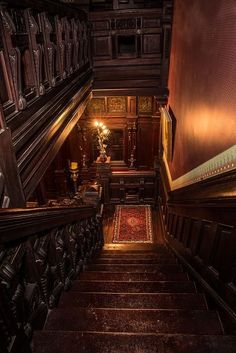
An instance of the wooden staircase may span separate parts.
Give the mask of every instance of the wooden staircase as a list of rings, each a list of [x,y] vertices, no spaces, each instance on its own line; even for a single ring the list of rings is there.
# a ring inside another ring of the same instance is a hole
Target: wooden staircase
[[[226,336],[217,312],[209,310],[204,295],[197,292],[194,282],[190,280],[180,264],[163,243],[158,245],[148,245],[130,248],[124,245],[120,246],[119,250],[103,250],[100,255],[80,276],[69,292],[63,294],[58,307],[49,314],[44,330],[35,332],[33,339],[33,353],[42,353],[158,353],[236,353],[236,336]]]

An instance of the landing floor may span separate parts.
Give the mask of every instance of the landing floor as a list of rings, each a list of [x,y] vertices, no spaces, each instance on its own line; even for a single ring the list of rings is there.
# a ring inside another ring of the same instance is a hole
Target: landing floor
[[[142,249],[149,245],[145,244],[118,244],[112,243],[113,234],[114,230],[114,218],[115,206],[109,206],[109,207],[105,209],[104,215],[103,228],[104,236],[105,248],[114,249],[118,247],[124,246],[127,250],[127,245],[131,250],[133,246],[137,249],[138,246]],[[153,236],[153,244],[162,244],[164,241],[162,237],[161,231],[161,227],[159,218],[157,210],[152,209],[152,214]]]

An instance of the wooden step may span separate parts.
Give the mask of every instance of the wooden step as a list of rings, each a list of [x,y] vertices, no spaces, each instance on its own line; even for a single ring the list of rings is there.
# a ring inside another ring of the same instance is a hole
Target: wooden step
[[[160,273],[162,272],[154,273],[144,273],[126,272],[120,273],[122,272],[94,271],[86,271],[80,274],[80,278],[85,280],[99,280],[97,279],[110,281],[114,280],[115,281],[183,281],[188,280],[188,276],[187,274],[182,272],[170,273]]]
[[[75,291],[86,292],[90,291],[95,292],[110,292],[117,293],[121,292],[136,293],[150,293],[154,292],[165,293],[192,293],[196,292],[196,288],[193,282],[189,281],[145,281],[141,282],[109,281],[103,281],[95,280],[91,281],[81,280],[76,280],[73,284],[71,291]]]
[[[118,272],[130,272],[139,273],[137,272],[144,273],[160,273],[158,272],[165,273],[175,273],[182,272],[182,268],[181,265],[175,264],[147,264],[149,265],[141,264],[116,264],[118,265],[110,264],[92,264],[87,267],[86,271],[97,271]]]
[[[100,332],[115,332],[138,333],[196,334],[200,335],[205,334],[223,334],[222,327],[216,312],[201,310],[167,310],[145,309],[118,309],[80,308],[57,308],[50,313],[44,330],[60,330]]]
[[[122,308],[159,309],[185,309],[202,310],[207,309],[206,303],[204,298],[201,294],[185,293],[178,294],[174,293],[170,294],[164,293],[149,293],[151,294],[143,293],[97,293],[87,292],[83,293],[73,292],[68,292],[63,294],[58,307],[65,308],[81,307],[102,308]]]
[[[160,335],[115,334],[111,333],[106,334],[77,332],[53,331],[40,331],[34,333],[33,342],[33,352],[37,353],[120,353],[130,352],[131,353],[235,353],[236,341],[236,336],[202,335]]]
[[[147,254],[154,254],[167,253],[167,254],[171,252],[167,246],[160,246],[162,247],[153,246],[147,245],[149,246],[144,247],[144,244],[142,244],[137,247],[137,245],[135,246],[127,246],[127,244],[118,244],[121,246],[117,246],[109,247],[110,248],[105,247],[101,252],[101,256],[110,254],[117,255],[128,254],[132,255],[143,254],[143,255]]]
[[[159,244],[149,243],[122,243],[118,244],[114,243],[109,243],[111,244],[105,244],[101,253],[103,253],[107,251],[134,252],[143,252],[141,253],[150,252],[156,252],[161,251],[163,250],[168,251],[168,249],[167,245],[163,243]]]
[[[111,259],[105,258],[99,258],[92,262],[94,264],[119,264],[147,264],[145,265],[152,264],[175,264],[177,263],[177,259],[173,257],[161,257],[157,258],[150,258],[152,259],[147,258],[143,259],[143,258],[138,259],[136,258],[134,259],[130,258],[120,259],[122,258],[115,259],[117,258],[109,258]]]
[[[115,253],[116,254],[110,253],[106,254],[102,254],[97,257],[97,259],[150,259],[169,258],[175,258],[174,254],[169,252],[162,252],[160,253],[129,253],[125,254]]]

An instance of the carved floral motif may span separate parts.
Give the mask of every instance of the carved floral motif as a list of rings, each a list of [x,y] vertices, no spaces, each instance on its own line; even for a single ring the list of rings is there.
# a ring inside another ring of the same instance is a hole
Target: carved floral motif
[[[111,113],[125,113],[126,111],[126,98],[124,97],[108,97],[107,102],[108,108],[108,112]]]
[[[105,106],[105,98],[93,98],[89,103],[87,107],[87,110],[89,114],[100,114],[105,112],[106,111]]]
[[[151,113],[152,111],[152,96],[140,96],[138,100],[138,111],[141,113]]]

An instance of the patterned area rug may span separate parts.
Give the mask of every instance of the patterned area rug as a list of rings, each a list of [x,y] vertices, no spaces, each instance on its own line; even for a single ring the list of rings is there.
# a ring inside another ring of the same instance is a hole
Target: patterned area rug
[[[151,243],[153,236],[152,228],[151,209],[150,205],[120,205],[116,207],[114,222],[114,226],[113,243]]]

